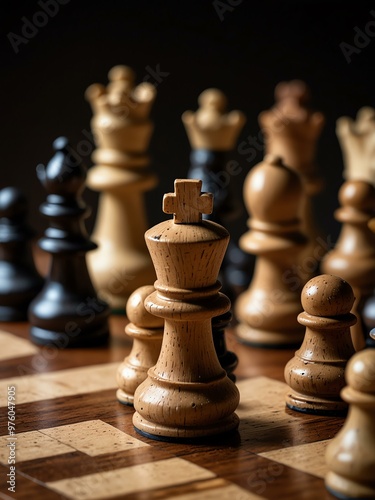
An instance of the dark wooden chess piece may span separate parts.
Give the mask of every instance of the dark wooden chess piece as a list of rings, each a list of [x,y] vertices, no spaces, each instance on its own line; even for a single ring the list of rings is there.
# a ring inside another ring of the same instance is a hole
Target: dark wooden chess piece
[[[202,180],[202,191],[214,194],[214,204],[212,213],[202,215],[203,219],[211,220],[225,227],[239,215],[241,209],[238,199],[234,195],[230,175],[227,170],[228,154],[234,147],[238,136],[246,120],[244,114],[239,111],[226,112],[227,100],[223,92],[214,88],[209,88],[202,92],[198,98],[199,108],[196,112],[189,111],[183,112],[182,119],[191,145],[190,166],[188,173],[188,178]],[[251,278],[251,257],[240,249],[234,241],[230,241],[220,270],[219,279],[223,287],[223,291],[233,302],[239,293],[247,287]],[[212,319],[212,326],[215,348],[221,364],[231,379],[235,380],[233,373],[238,363],[237,356],[232,352],[227,350],[225,335],[225,329],[228,325],[233,315],[229,312],[220,317]]]
[[[238,217],[242,209],[238,199],[232,191],[233,183],[231,177],[232,173],[230,161],[228,163],[228,153],[234,149],[238,136],[245,123],[246,119],[243,113],[237,110],[227,113],[227,99],[223,92],[214,88],[209,88],[202,92],[198,97],[199,108],[196,112],[188,111],[183,112],[182,118],[192,150],[190,156],[190,167],[188,171],[188,178],[202,180],[202,191],[213,193],[214,197],[214,205],[212,213],[204,215],[203,218],[214,221],[225,227]],[[230,241],[221,268],[220,277],[223,287],[223,292],[233,300],[241,292],[247,287],[250,281],[252,268],[249,255],[243,252],[234,241]]]
[[[27,204],[26,199],[19,189],[12,187],[7,187],[0,190],[0,321],[23,321],[27,319],[27,310],[30,302],[38,294],[44,282],[35,269],[30,246],[30,241],[34,234],[26,222]]]
[[[53,344],[61,348],[65,347],[95,345],[105,342],[109,335],[108,323],[109,309],[108,305],[97,297],[86,266],[86,253],[96,248],[96,244],[88,239],[83,222],[90,212],[81,198],[86,176],[86,168],[70,156],[67,138],[61,137],[55,140],[53,147],[56,152],[46,167],[40,164],[37,168],[38,177],[48,193],[46,202],[41,205],[40,212],[49,219],[50,224],[39,244],[41,249],[51,254],[52,258],[49,274],[42,290],[29,306],[30,331],[32,340],[38,344]]]
[[[228,377],[234,382],[237,380],[234,372],[238,364],[238,357],[234,352],[227,349],[225,330],[231,321],[232,317],[231,310],[221,315],[212,319],[212,331],[215,350],[222,368],[226,371]]]

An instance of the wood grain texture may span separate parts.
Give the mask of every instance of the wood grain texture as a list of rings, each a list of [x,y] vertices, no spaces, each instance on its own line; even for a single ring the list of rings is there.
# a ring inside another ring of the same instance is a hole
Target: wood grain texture
[[[16,495],[7,494],[6,474],[9,470],[8,465],[0,465],[0,498],[59,500],[69,497],[50,489],[48,483],[69,484],[74,479],[94,475],[96,479],[106,473],[154,463],[178,458],[209,472],[209,477],[195,481],[191,480],[177,484],[149,484],[146,476],[141,491],[121,495],[116,498],[143,499],[189,498],[225,500],[231,498],[238,500],[247,499],[316,500],[317,496],[323,500],[332,500],[332,496],[326,491],[322,478],[315,474],[313,464],[309,472],[296,468],[297,464],[272,456],[273,452],[293,455],[293,447],[306,446],[305,465],[309,467],[309,446],[320,448],[320,443],[331,439],[343,425],[343,419],[338,417],[321,417],[296,413],[285,408],[285,393],[287,388],[283,381],[284,364],[294,355],[292,350],[260,350],[237,343],[231,330],[228,335],[228,345],[239,357],[240,361],[237,373],[241,402],[238,408],[240,426],[237,434],[213,439],[204,444],[189,444],[158,442],[142,437],[135,431],[132,422],[133,408],[119,404],[116,398],[116,382],[113,378],[113,388],[101,389],[100,385],[92,392],[82,392],[80,387],[85,379],[76,380],[76,393],[17,405],[16,433],[38,432],[44,435],[64,431],[64,426],[73,426],[77,432],[76,439],[81,428],[83,442],[96,437],[98,452],[102,445],[89,423],[98,420],[122,435],[147,445],[114,451],[110,450],[96,455],[89,455],[85,446],[80,451],[75,444],[62,441],[63,445],[74,449],[61,454],[35,457],[17,462],[17,480]],[[123,331],[127,320],[123,317],[111,317],[112,339],[110,346],[93,349],[61,350],[43,368],[50,374],[82,366],[94,371],[101,365],[120,363],[130,351],[131,345]],[[16,370],[20,361],[31,367],[33,356],[7,360],[5,371],[1,370],[0,375],[3,380]],[[27,340],[29,326],[25,323],[3,325],[4,329]],[[1,435],[6,435],[7,423],[6,413],[3,408],[0,412]],[[168,474],[174,475],[175,468],[168,469]],[[310,463],[316,463],[316,452]]]

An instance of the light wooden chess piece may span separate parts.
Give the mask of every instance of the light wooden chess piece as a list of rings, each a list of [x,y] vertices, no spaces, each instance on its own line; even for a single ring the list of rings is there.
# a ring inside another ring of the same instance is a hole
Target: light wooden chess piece
[[[200,108],[195,112],[191,111],[187,111],[183,113],[182,118],[191,146],[196,150],[223,151],[231,151],[235,146],[237,138],[246,120],[245,115],[241,112],[236,110],[226,113],[227,104],[227,100],[223,92],[217,89],[211,88],[201,93],[198,99]]]
[[[298,411],[307,413],[327,415],[345,414],[347,410],[347,405],[340,397],[340,392],[344,385],[344,373],[347,362],[355,352],[352,343],[350,333],[350,326],[356,322],[356,318],[350,311],[354,302],[354,297],[352,289],[348,283],[337,276],[329,275],[320,275],[310,280],[302,290],[301,300],[304,311],[298,317],[299,323],[307,328],[302,345],[285,367],[285,379],[290,388],[287,394],[286,403],[289,408]]]
[[[110,82],[107,88],[99,84],[93,84],[86,91],[86,98],[91,104],[94,114],[91,124],[97,147],[92,156],[95,165],[88,173],[87,185],[92,189],[101,192],[96,223],[92,237],[100,247],[90,255],[88,262],[94,282],[100,296],[106,299],[112,308],[122,310],[130,294],[140,286],[152,283],[155,278],[154,270],[144,240],[144,233],[148,226],[144,201],[144,193],[154,187],[157,181],[156,176],[148,171],[149,157],[146,153],[152,132],[153,126],[148,117],[156,94],[155,86],[145,82],[135,87],[133,70],[125,66],[115,66],[109,73]]]
[[[363,107],[358,111],[356,120],[346,117],[342,117],[337,120],[336,129],[336,133],[339,140],[343,155],[344,163],[344,170],[343,175],[346,180],[357,180],[366,181],[373,185],[375,184],[375,109],[368,107]]]
[[[214,193],[214,207],[212,213],[203,217],[220,224],[225,227],[239,216],[242,210],[238,197],[233,193],[233,175],[239,172],[232,168],[232,162],[228,162],[227,154],[235,148],[238,136],[246,120],[243,112],[237,111],[227,112],[227,99],[223,92],[214,88],[208,88],[198,96],[199,109],[195,112],[189,110],[183,113],[182,118],[191,146],[190,165],[188,172],[188,177],[202,180],[202,189],[206,192]],[[221,267],[220,278],[225,293],[232,298],[248,286],[251,276],[251,268],[250,257],[241,251],[234,241],[230,241],[224,260]]]
[[[358,350],[364,347],[367,332],[363,331],[361,315],[364,304],[371,295],[375,286],[375,235],[368,226],[369,221],[375,216],[375,188],[366,181],[358,180],[351,180],[344,183],[339,192],[340,208],[336,210],[335,217],[342,225],[341,232],[335,247],[324,257],[321,267],[323,272],[338,275],[350,283],[353,288],[356,299],[352,312],[358,315],[358,322],[352,329],[352,337],[354,348]]]
[[[281,156],[285,164],[296,171],[302,176],[309,194],[313,194],[320,191],[323,187],[322,180],[318,174],[316,165],[314,160],[317,141],[324,125],[324,115],[320,112],[314,111],[309,108],[310,92],[306,84],[298,79],[290,82],[280,82],[275,89],[275,106],[269,110],[259,114],[259,122],[265,137],[266,153]]]
[[[325,478],[326,487],[331,493],[341,499],[375,499],[375,493],[375,369],[375,350],[367,349],[355,354],[348,364],[346,372],[346,380],[348,385],[342,390],[342,398],[350,405],[348,416],[343,427],[327,447],[326,454],[326,462],[328,471]]]
[[[141,287],[131,294],[126,305],[126,315],[130,323],[126,326],[125,331],[129,336],[133,338],[133,345],[130,353],[119,367],[117,373],[117,377],[118,389],[116,395],[118,400],[124,404],[133,405],[134,401],[134,393],[136,389],[147,377],[148,369],[155,365],[159,356],[161,347],[164,323],[162,319],[149,313],[144,306],[144,300],[156,289],[151,285],[146,285]]]
[[[314,219],[312,204],[313,197],[322,191],[324,184],[315,162],[316,145],[325,121],[323,114],[309,108],[310,91],[305,82],[298,80],[293,80],[289,82],[280,82],[275,89],[275,106],[269,110],[260,113],[259,122],[265,139],[265,153],[280,156],[285,165],[293,169],[301,175],[305,192],[301,209],[301,215],[302,229],[309,238],[309,243],[301,254],[299,265],[301,277],[305,282],[316,274],[319,267],[319,263],[327,248]]]
[[[163,222],[148,230],[145,237],[157,273],[156,292],[146,299],[145,306],[150,313],[165,319],[162,348],[157,364],[148,371],[148,377],[137,389],[134,396],[134,405],[136,412],[132,419],[137,431],[153,439],[170,440],[183,440],[189,438],[201,438],[237,429],[239,419],[234,412],[239,402],[239,392],[235,385],[227,376],[216,355],[212,337],[211,318],[225,313],[230,307],[230,300],[219,292],[221,286],[217,279],[220,267],[229,239],[229,234],[222,226],[210,221],[202,221],[202,213],[210,213],[213,204],[212,195],[201,192],[201,180],[175,180],[175,193],[165,195],[163,201],[163,212],[174,214],[174,219]]]
[[[248,223],[250,230],[241,237],[240,244],[244,250],[257,256],[253,279],[248,289],[238,297],[235,307],[235,313],[239,322],[236,331],[240,340],[246,343],[269,347],[274,346],[280,347],[292,345],[299,345],[303,338],[303,328],[297,323],[297,316],[301,311],[300,295],[303,284],[297,270],[293,271],[295,264],[307,241],[300,228],[299,214],[303,190],[299,175],[292,170],[284,166],[280,158],[269,155],[249,172],[244,185],[244,199],[251,217]]]

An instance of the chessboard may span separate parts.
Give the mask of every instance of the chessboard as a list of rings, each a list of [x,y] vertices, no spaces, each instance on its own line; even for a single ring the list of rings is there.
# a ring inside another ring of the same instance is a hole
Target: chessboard
[[[111,316],[111,342],[107,347],[72,349],[54,349],[36,346],[29,341],[29,325],[25,323],[3,323],[0,333],[1,378],[0,383],[0,498],[5,499],[50,500],[65,499],[88,500],[114,498],[139,499],[155,499],[174,498],[179,500],[198,499],[234,500],[251,499],[321,500],[333,498],[324,487],[325,464],[324,455],[326,446],[342,426],[344,418],[315,416],[291,411],[285,407],[286,384],[283,380],[284,365],[294,355],[292,350],[255,349],[238,343],[230,329],[227,335],[228,347],[238,355],[240,362],[236,372],[241,399],[237,412],[241,422],[237,433],[215,438],[204,444],[185,444],[155,441],[139,435],[132,425],[133,408],[119,403],[116,398],[116,368],[130,350],[131,340],[124,334],[125,316]],[[15,462],[15,493],[8,490],[11,485],[9,458]],[[14,410],[8,404],[8,391],[15,392]]]

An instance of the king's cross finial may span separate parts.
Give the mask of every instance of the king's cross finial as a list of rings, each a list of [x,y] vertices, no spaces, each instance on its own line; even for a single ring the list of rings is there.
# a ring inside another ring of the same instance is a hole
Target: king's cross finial
[[[213,207],[213,195],[210,193],[201,193],[202,181],[194,179],[176,179],[174,183],[175,191],[174,193],[165,194],[163,198],[163,211],[168,214],[174,214],[174,223],[181,224],[186,224],[199,223],[202,219],[202,214],[208,214],[212,213]]]

